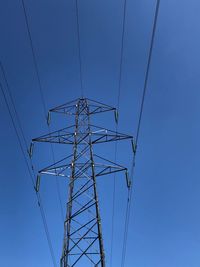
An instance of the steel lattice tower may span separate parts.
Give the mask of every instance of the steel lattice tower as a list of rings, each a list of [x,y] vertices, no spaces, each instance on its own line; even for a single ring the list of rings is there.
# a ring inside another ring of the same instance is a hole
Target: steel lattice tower
[[[107,105],[85,98],[80,98],[50,110],[48,117],[48,123],[50,120],[50,113],[53,112],[66,114],[75,116],[75,125],[41,136],[32,140],[33,142],[46,142],[64,144],[71,144],[73,147],[73,154],[39,171],[36,187],[36,190],[39,190],[40,177],[43,174],[48,174],[65,177],[69,177],[69,183],[67,209],[64,225],[64,235],[62,253],[60,263],[61,267],[75,267],[97,266],[105,267],[105,258],[102,234],[101,220],[99,208],[96,180],[97,177],[116,172],[125,171],[127,182],[127,186],[130,186],[127,172],[127,168],[112,162],[102,157],[96,155],[93,151],[93,145],[106,142],[129,139],[133,142],[132,136],[123,134],[100,127],[95,126],[90,123],[90,119],[91,115],[103,112],[111,111],[115,111],[115,117],[117,120],[117,113],[116,109]]]

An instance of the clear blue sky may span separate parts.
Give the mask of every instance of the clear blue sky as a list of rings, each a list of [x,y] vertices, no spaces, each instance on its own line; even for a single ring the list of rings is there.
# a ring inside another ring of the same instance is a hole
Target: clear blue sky
[[[200,183],[199,174],[200,128],[199,124],[200,104],[200,58],[199,54],[200,40],[200,4],[198,0],[169,1],[161,1],[160,11],[141,131],[138,147],[131,214],[127,248],[126,267],[200,267]],[[0,266],[11,267],[50,267],[52,264],[35,196],[31,184],[4,101],[1,94],[0,101],[0,148],[1,176],[0,185]],[[75,0],[49,0],[37,1],[25,0],[34,44],[36,51],[42,85],[47,107],[51,108],[80,96],[79,74],[75,9]],[[117,94],[123,1],[119,0],[86,0],[80,1],[80,30],[85,96],[116,106]],[[0,0],[0,54],[23,126],[28,141],[47,131],[41,100],[20,0]],[[135,135],[136,128],[155,5],[155,0],[127,0],[127,19],[125,34],[119,131]],[[46,177],[42,180],[41,191],[57,261],[60,257],[63,229],[55,186],[55,178]],[[124,177],[118,174],[114,234],[113,267],[120,267],[126,196],[127,192]],[[100,197],[107,267],[110,261],[110,244],[113,176],[100,178],[98,184]],[[35,169],[41,168],[52,162],[49,145],[37,145],[34,154]],[[119,145],[118,162],[130,167],[131,150],[130,144]],[[113,114],[94,118],[94,124],[115,129]],[[114,159],[114,146],[97,147],[97,153],[110,159]],[[52,120],[52,129],[62,126],[70,125],[71,121],[65,117],[54,116]],[[67,181],[61,181],[63,206],[67,197]],[[61,153],[70,154],[70,148],[65,146],[62,152],[55,147],[56,159],[60,159]]]

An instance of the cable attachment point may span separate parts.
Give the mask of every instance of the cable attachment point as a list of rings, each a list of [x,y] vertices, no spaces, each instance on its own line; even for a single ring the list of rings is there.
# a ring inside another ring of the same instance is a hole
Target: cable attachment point
[[[40,184],[41,177],[38,173],[37,177],[35,189],[36,192],[39,192]]]
[[[34,143],[32,142],[31,142],[29,150],[27,151],[29,155],[30,158],[32,158],[33,152]]]
[[[118,111],[116,108],[114,112],[115,114],[115,120],[116,124],[118,124],[118,120],[119,116]]]
[[[127,188],[130,189],[131,185],[131,180],[130,182],[128,170],[126,170],[125,173],[126,178]]]
[[[51,120],[51,112],[49,110],[47,117],[47,124],[49,127]]]
[[[137,146],[133,139],[131,139],[132,148],[134,155],[136,154]]]

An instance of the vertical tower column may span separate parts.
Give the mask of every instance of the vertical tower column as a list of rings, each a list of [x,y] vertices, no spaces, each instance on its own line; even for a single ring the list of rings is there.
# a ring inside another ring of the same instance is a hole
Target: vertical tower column
[[[69,188],[69,194],[67,206],[67,213],[64,228],[64,238],[63,251],[61,259],[61,267],[76,266],[83,265],[84,261],[86,265],[86,260],[91,262],[93,266],[98,266],[105,267],[105,264],[101,224],[97,193],[96,185],[95,168],[93,154],[91,134],[89,119],[90,114],[89,107],[86,99],[80,99],[76,106],[75,125],[74,140],[73,157],[71,165],[71,174]],[[77,137],[81,135],[84,142],[83,142]]]

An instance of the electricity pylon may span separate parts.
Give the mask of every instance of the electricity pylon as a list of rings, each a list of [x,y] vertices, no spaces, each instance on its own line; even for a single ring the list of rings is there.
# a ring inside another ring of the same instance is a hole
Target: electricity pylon
[[[105,258],[102,234],[102,230],[96,182],[97,177],[121,171],[125,171],[126,175],[127,186],[130,186],[128,175],[127,168],[112,162],[102,157],[96,155],[93,151],[93,145],[101,143],[129,139],[130,138],[134,147],[132,136],[116,132],[100,127],[95,126],[90,123],[90,117],[95,114],[110,111],[114,111],[116,121],[118,116],[115,108],[109,106],[96,101],[84,98],[80,98],[57,107],[50,110],[48,116],[48,124],[50,121],[50,113],[53,112],[76,116],[74,125],[39,137],[32,140],[32,144],[36,142],[46,142],[64,144],[71,144],[73,147],[73,154],[68,156],[61,160],[39,171],[35,190],[39,191],[40,175],[47,174],[69,178],[69,186],[67,208],[66,216],[64,224],[64,235],[62,253],[60,263],[60,267],[78,267],[97,266],[105,267]],[[31,144],[30,153],[32,153],[32,146]]]

